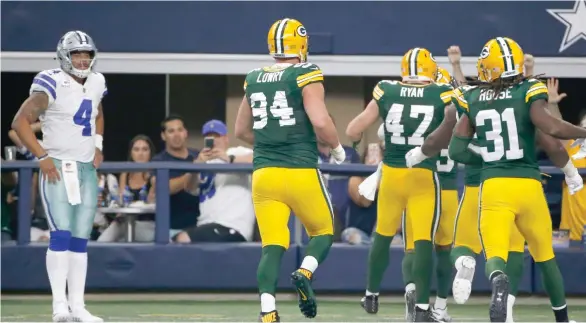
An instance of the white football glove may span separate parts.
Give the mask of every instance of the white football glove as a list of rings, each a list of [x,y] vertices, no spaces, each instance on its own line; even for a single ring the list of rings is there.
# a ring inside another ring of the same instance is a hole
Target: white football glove
[[[359,185],[358,189],[360,195],[371,201],[374,201],[377,189],[381,178],[382,170],[382,162],[379,162],[377,170],[367,178]]]
[[[583,180],[581,176],[576,168],[570,160],[561,170],[565,173],[565,181],[568,186],[569,191],[570,195],[573,195],[579,191],[583,189],[584,185]]]
[[[337,147],[331,150],[331,154],[336,164],[342,164],[346,159],[346,154],[344,149],[340,143]]]
[[[411,168],[416,165],[428,158],[428,156],[424,155],[422,152],[421,147],[416,147],[412,149],[405,155],[406,165],[409,168]]]

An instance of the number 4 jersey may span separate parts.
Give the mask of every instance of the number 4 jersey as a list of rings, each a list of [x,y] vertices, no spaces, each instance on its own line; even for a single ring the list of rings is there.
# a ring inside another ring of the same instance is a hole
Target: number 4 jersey
[[[541,176],[536,157],[535,142],[535,133],[536,129],[531,120],[530,115],[531,104],[535,101],[541,99],[548,100],[547,87],[540,81],[531,79],[504,89],[495,96],[492,90],[477,88],[472,89],[457,97],[457,108],[467,115],[475,128],[481,155],[484,161],[481,173],[481,180],[498,177],[532,178],[541,181]]]
[[[249,72],[244,83],[245,93],[252,110],[253,120],[253,129],[255,137],[253,166],[255,170],[266,167],[305,168],[316,168],[318,161],[318,152],[315,132],[305,110],[302,93],[303,87],[316,82],[323,82],[323,75],[319,67],[311,63],[289,64],[280,63],[267,67],[256,69]]]
[[[376,85],[373,91],[373,97],[379,108],[379,113],[385,124],[385,149],[383,162],[390,167],[406,168],[405,156],[408,151],[417,146],[421,146],[428,135],[437,128],[443,119],[445,106],[450,104],[453,90],[450,85],[433,83],[425,85],[408,84],[396,81],[389,81],[383,80]],[[414,167],[430,169],[437,172],[438,157],[428,159]]]
[[[83,85],[79,83],[60,69],[42,71],[35,76],[29,92],[44,92],[48,97],[48,108],[39,117],[42,127],[43,137],[42,146],[51,157],[61,160],[66,160],[82,162],[88,162],[93,161],[95,150],[95,120],[98,113],[98,107],[103,97],[107,94],[107,90],[104,76],[100,73],[94,72],[87,77]]]

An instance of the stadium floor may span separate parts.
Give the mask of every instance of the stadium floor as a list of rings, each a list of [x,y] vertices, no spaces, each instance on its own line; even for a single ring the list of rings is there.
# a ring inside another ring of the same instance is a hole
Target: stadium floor
[[[103,317],[106,322],[135,321],[157,321],[254,322],[258,320],[259,304],[254,294],[153,294],[96,294],[88,295],[87,300],[88,309],[94,314]],[[325,296],[319,298],[318,317],[312,321],[331,322],[365,322],[388,321],[399,322],[403,320],[404,310],[401,297],[391,296],[381,298],[381,307],[378,315],[367,315],[358,304],[359,296]],[[1,308],[1,322],[47,322],[51,320],[51,299],[45,295],[2,295]],[[536,297],[521,297],[517,302],[515,316],[516,322],[553,322],[553,316],[546,298]],[[472,298],[467,305],[449,305],[449,312],[455,322],[488,322],[488,296]],[[278,306],[282,321],[299,322],[308,321],[300,313],[293,295],[280,294]],[[583,321],[586,316],[586,298],[574,298],[569,300],[571,319]]]

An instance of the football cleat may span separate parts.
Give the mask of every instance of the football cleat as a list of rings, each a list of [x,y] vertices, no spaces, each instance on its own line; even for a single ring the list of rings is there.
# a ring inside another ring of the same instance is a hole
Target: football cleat
[[[509,290],[509,280],[505,273],[501,273],[496,277],[492,279],[492,290],[491,301],[489,309],[489,316],[491,322],[506,322],[507,312],[507,305]]]
[[[431,309],[431,307],[426,310],[420,308],[416,306],[415,309],[415,315],[414,322],[445,322],[435,317]]]
[[[453,283],[452,291],[454,300],[458,304],[463,304],[469,299],[471,292],[472,282],[474,277],[475,269],[476,262],[474,258],[469,256],[462,256],[462,266],[458,269],[455,277]]]
[[[102,323],[103,319],[93,315],[88,311],[84,308],[83,308],[76,310],[72,310],[70,318],[70,321],[75,322],[81,322],[98,323]]]
[[[378,295],[367,295],[369,296],[364,296],[361,300],[361,306],[367,313],[372,314],[376,314],[378,311],[379,306]]]
[[[317,305],[314,292],[311,286],[311,280],[301,269],[296,271],[291,274],[291,281],[298,295],[299,306],[300,310],[305,317],[310,318],[314,318],[317,314]]]
[[[53,313],[52,318],[53,322],[68,322],[70,319],[70,313],[69,308],[66,302],[55,302],[53,306]]]
[[[443,309],[432,307],[432,313],[434,317],[437,321],[450,322],[452,321],[452,319],[449,315],[447,311],[447,307]]]
[[[405,320],[408,322],[414,322],[415,320],[416,295],[416,291],[415,290],[411,290],[407,292],[406,292],[404,296],[405,300]]]
[[[260,315],[260,322],[280,322],[280,318],[277,311],[275,309],[274,311],[268,312],[261,312]]]

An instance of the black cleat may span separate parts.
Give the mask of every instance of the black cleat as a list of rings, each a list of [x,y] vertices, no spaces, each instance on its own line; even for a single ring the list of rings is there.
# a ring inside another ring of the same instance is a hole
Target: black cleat
[[[416,294],[415,290],[411,290],[407,292],[406,292],[404,296],[405,300],[405,316],[406,322],[414,322],[415,320],[415,312],[416,298]]]
[[[268,312],[261,312],[260,315],[260,322],[280,322],[280,318],[277,311],[275,309],[274,311]]]
[[[441,322],[443,323],[444,321],[435,317],[431,309],[431,306],[426,310],[420,308],[416,306],[415,305],[415,309],[414,322]]]
[[[300,310],[303,315],[308,318],[314,318],[317,314],[317,305],[315,295],[313,290],[311,286],[311,281],[309,277],[311,277],[311,273],[302,269],[296,271],[291,274],[291,281],[296,290],[298,295],[299,305]]]
[[[372,314],[376,314],[378,311],[379,305],[378,296],[376,295],[370,295],[368,296],[364,296],[361,300],[361,306],[367,313]]]
[[[506,322],[507,312],[507,301],[509,293],[509,279],[504,273],[499,275],[492,279],[492,292],[491,301],[489,309],[489,316],[491,322]]]

